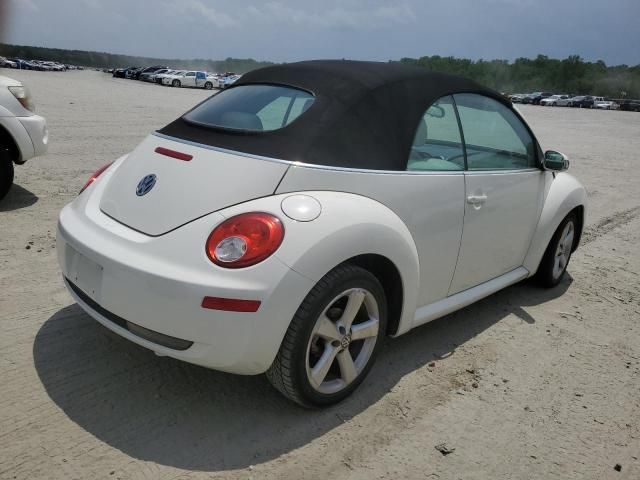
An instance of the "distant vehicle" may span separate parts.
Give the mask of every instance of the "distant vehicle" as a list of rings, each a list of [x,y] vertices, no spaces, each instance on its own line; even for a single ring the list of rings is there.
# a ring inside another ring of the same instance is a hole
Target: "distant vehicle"
[[[48,132],[45,119],[34,113],[35,109],[34,104],[28,89],[19,81],[0,75],[0,199],[5,197],[12,185],[14,176],[14,164],[23,164],[29,159],[46,153],[48,141]]]
[[[523,98],[522,103],[526,104],[539,105],[542,99],[550,97],[553,93],[545,92],[534,92],[527,95]]]
[[[616,102],[609,99],[602,99],[604,100],[600,100],[594,101],[594,108],[606,110],[614,110],[619,108],[619,106]]]
[[[125,78],[130,79],[136,79],[143,68],[144,67],[134,67],[127,69],[125,73]]]
[[[36,69],[34,65],[30,62],[26,60],[18,58],[10,58],[9,60],[16,63],[18,69],[32,70]]]
[[[214,86],[215,79],[211,76],[207,76],[206,72],[202,71],[186,71],[182,73],[172,75],[167,79],[171,81],[169,84],[174,87],[192,87],[212,89]]]
[[[150,72],[144,72],[140,74],[139,80],[144,81],[151,82],[155,83],[156,75],[166,73],[170,71],[168,68],[163,68]]]
[[[624,100],[620,105],[620,110],[627,111],[631,111],[640,112],[640,100]]]
[[[152,66],[140,69],[140,70],[135,73],[135,77],[134,78],[139,80],[143,80],[142,76],[144,75],[147,76],[152,74],[160,70],[164,69],[165,70],[169,68],[165,66],[155,65],[157,66]]]
[[[571,104],[573,107],[584,108],[594,108],[594,103],[597,101],[604,101],[604,97],[596,97],[589,95],[583,97],[577,100],[575,98],[571,100]]]
[[[567,106],[570,100],[570,96],[563,94],[558,94],[542,99],[539,103],[543,106]]]
[[[172,72],[173,73],[169,73],[161,75],[161,81],[162,85],[166,85],[171,86],[174,79],[180,79],[183,75],[187,73],[187,71],[183,70],[176,70]]]
[[[218,83],[217,88],[222,89],[224,89],[228,87],[237,81],[237,80],[241,78],[241,75],[233,74],[227,74],[217,79]]]
[[[518,94],[513,94],[509,97],[512,103],[522,103],[523,99],[526,95],[527,94],[523,94],[517,93]]]
[[[120,68],[114,69],[113,73],[113,77],[120,78],[130,78],[126,76],[128,71],[136,69],[138,67],[128,67],[126,68]]]
[[[2,56],[0,56],[0,67],[9,68],[16,68],[18,67],[17,63],[6,58]]]
[[[163,73],[156,73],[155,77],[154,79],[155,83],[162,84],[163,79],[180,71],[176,70],[170,69]]]

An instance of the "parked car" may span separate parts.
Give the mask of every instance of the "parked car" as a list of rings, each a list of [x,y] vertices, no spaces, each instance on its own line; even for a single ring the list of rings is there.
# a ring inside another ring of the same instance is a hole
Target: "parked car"
[[[640,100],[624,100],[620,105],[620,110],[640,112]]]
[[[545,106],[567,106],[570,100],[570,96],[562,94],[556,94],[540,100],[540,105]]]
[[[0,67],[7,68],[16,68],[18,67],[17,63],[6,58],[7,57],[0,56]]]
[[[590,95],[586,95],[581,98],[575,98],[571,100],[571,104],[573,107],[584,108],[594,108],[594,102],[604,101],[604,97],[595,97]]]
[[[48,132],[45,118],[35,114],[34,103],[29,91],[21,82],[4,76],[0,76],[0,200],[6,196],[12,186],[14,175],[14,164],[20,165],[32,158],[46,153],[48,141]]]
[[[180,71],[178,70],[173,70],[171,69],[166,72],[162,73],[157,73],[155,76],[155,83],[162,84],[162,80],[167,77]]]
[[[130,79],[137,79],[138,75],[142,71],[143,67],[130,67],[132,68],[128,68],[125,72],[125,78]]]
[[[232,85],[238,80],[241,78],[241,75],[233,74],[225,74],[217,79],[217,88],[221,89],[225,89]]]
[[[34,65],[30,62],[26,60],[18,58],[10,58],[9,60],[16,63],[18,69],[32,70],[36,69]]]
[[[174,87],[192,87],[212,89],[214,86],[214,78],[211,76],[207,76],[207,73],[203,71],[184,71],[165,77],[167,83]],[[165,83],[164,79],[162,83]]]
[[[162,68],[164,69],[160,69],[150,72],[146,72],[141,74],[139,80],[144,81],[155,83],[157,75],[159,75],[171,71],[167,68]]]
[[[128,72],[134,70],[139,67],[128,67],[126,68],[120,68],[114,69],[113,73],[113,77],[120,78],[131,78],[128,76]]]
[[[594,108],[606,110],[614,110],[619,108],[619,105],[615,102],[609,99],[604,98],[606,99],[599,100],[595,100],[594,103]]]
[[[527,95],[525,94],[520,94],[516,93],[518,94],[513,94],[509,96],[510,99],[512,103],[522,103],[523,98]]]
[[[541,100],[545,98],[549,97],[553,94],[552,93],[546,92],[534,92],[527,95],[522,99],[522,103],[526,104],[539,105]]]
[[[172,83],[174,79],[180,79],[183,75],[187,73],[187,71],[185,70],[175,70],[177,71],[173,71],[173,73],[169,74],[168,73],[161,76],[162,78],[162,85],[172,86]]]
[[[215,369],[241,374],[266,373],[273,386],[292,400],[306,406],[331,405],[351,394],[369,372],[385,335],[397,336],[533,275],[544,287],[559,285],[582,232],[586,194],[581,184],[566,172],[568,159],[558,151],[543,152],[529,126],[505,97],[472,81],[402,64],[344,61],[307,61],[257,69],[144,140],[135,150],[93,174],[78,197],[60,212],[56,248],[66,287],[77,303],[92,317],[116,333],[157,353]]]
[[[165,66],[155,65],[157,66],[145,67],[147,68],[142,68],[136,72],[134,77],[131,77],[140,80],[144,80],[146,79],[142,78],[143,75],[147,76],[156,72],[163,69],[166,70],[169,68]]]

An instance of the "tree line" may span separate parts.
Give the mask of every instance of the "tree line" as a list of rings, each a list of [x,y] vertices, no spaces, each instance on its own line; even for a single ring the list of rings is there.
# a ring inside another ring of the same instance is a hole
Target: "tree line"
[[[401,58],[400,63],[422,66],[437,71],[464,76],[499,91],[509,93],[526,93],[534,91],[548,91],[558,93],[599,95],[614,98],[640,98],[640,65],[632,66],[623,65],[607,66],[604,61],[588,62],[576,54],[561,60],[539,54],[535,59],[519,58],[512,62],[505,60],[474,60],[434,55],[417,58]],[[216,72],[231,71],[241,73],[272,64],[273,62],[231,58],[222,60],[200,59],[166,59],[114,54],[101,52],[0,44],[0,56],[47,60],[93,68],[111,68],[135,66],[166,65],[182,69],[195,69]]]
[[[430,56],[418,58],[401,58],[400,63],[422,66],[433,70],[467,77],[501,92],[510,93],[528,93],[534,91],[545,91],[578,95],[589,94],[614,98],[640,98],[640,65],[632,66],[623,65],[608,66],[601,60],[594,62],[584,61],[580,56],[572,55],[563,60],[550,58],[544,55],[538,55],[535,59],[519,58],[512,62],[505,60],[473,60],[450,57]]]
[[[181,69],[201,70],[215,72],[231,72],[244,73],[265,66],[272,65],[272,62],[258,61],[250,58],[246,59],[228,58],[222,60],[200,59],[169,59],[133,56],[92,51],[74,50],[5,44],[0,43],[0,55],[7,57],[52,61],[70,65],[74,65],[93,68],[123,68],[135,66],[165,65]]]

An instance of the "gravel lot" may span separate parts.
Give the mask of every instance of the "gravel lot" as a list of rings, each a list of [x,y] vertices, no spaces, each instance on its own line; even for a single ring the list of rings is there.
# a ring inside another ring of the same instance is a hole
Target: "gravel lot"
[[[132,149],[146,134],[164,125],[210,93],[199,90],[165,88],[119,79],[94,71],[55,73],[1,70],[1,74],[25,81],[34,93],[38,112],[47,117],[51,135],[50,153],[16,169],[16,184],[0,212],[0,478],[47,479],[325,478],[452,479],[640,479],[640,181],[640,113],[520,106],[544,147],[558,149],[572,157],[571,172],[585,184],[590,197],[586,234],[570,265],[568,279],[554,291],[541,290],[524,282],[385,344],[370,377],[350,400],[325,411],[305,411],[283,400],[262,377],[232,376],[159,357],[111,333],[84,314],[65,291],[56,264],[55,221],[61,206],[72,200],[92,170]],[[443,443],[454,452],[444,455],[434,447]]]

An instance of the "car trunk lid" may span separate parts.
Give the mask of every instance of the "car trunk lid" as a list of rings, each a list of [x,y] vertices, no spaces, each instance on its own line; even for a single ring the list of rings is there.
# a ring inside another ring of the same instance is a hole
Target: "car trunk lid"
[[[135,149],[111,177],[101,200],[100,207],[104,213],[133,229],[152,236],[159,236],[205,215],[229,206],[272,194],[288,168],[286,163],[266,160],[184,143],[155,135],[150,135]]]

